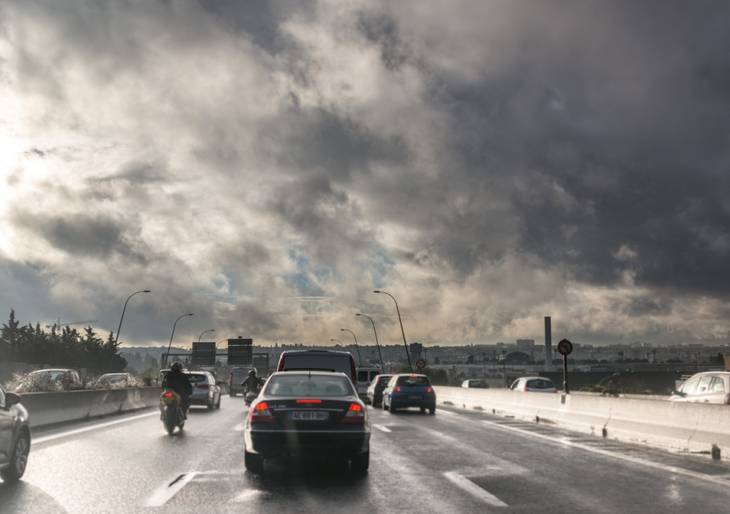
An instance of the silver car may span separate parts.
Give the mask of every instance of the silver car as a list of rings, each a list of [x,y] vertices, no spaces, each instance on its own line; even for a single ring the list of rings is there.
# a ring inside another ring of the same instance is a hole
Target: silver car
[[[190,397],[190,405],[205,405],[210,410],[220,408],[221,396],[221,388],[216,384],[216,380],[212,373],[205,371],[191,371],[187,373],[193,387],[193,391]]]
[[[705,403],[718,404],[730,404],[730,372],[703,372],[693,375],[688,379],[674,392],[670,398],[671,401],[680,402]]]
[[[8,392],[0,384],[0,476],[4,482],[15,482],[21,478],[26,468],[30,449],[31,437],[28,421],[28,413],[21,403],[19,395]]]

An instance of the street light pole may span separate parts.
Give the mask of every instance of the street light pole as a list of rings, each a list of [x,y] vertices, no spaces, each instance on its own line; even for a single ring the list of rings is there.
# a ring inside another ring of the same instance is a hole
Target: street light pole
[[[376,345],[378,352],[381,365],[381,369],[384,374],[385,370],[386,372],[383,360],[380,346],[375,325],[373,318],[368,315],[360,313],[357,313],[356,316],[359,317],[364,317],[368,319],[371,323],[373,328],[375,339]]]
[[[413,369],[407,344],[402,321],[397,301],[393,295],[385,291],[379,290],[374,290],[373,293],[378,294],[386,294],[394,301],[400,325],[405,350],[409,366],[410,371],[413,372]]]
[[[176,327],[178,321],[185,317],[195,316],[194,315],[194,313],[189,313],[181,315],[174,321],[173,325],[169,342],[167,352],[165,356],[167,361],[169,357],[169,355]]]
[[[121,315],[115,340],[115,344],[119,344],[119,336],[127,306],[130,299],[134,296],[141,293],[150,293],[151,291],[147,289],[143,290],[137,291],[128,296],[124,304],[123,310]]]
[[[204,331],[199,335],[198,342],[201,342],[201,339],[203,335],[209,332],[215,332],[215,329],[209,329]]]
[[[352,330],[343,328],[339,329],[344,332],[349,332],[353,336],[355,343],[356,349],[358,356],[358,361],[360,366],[362,366],[362,361],[358,343],[357,338],[355,334]]]

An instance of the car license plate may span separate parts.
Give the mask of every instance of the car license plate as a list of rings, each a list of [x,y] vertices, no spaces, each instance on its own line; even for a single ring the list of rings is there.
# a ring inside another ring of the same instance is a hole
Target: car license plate
[[[294,411],[290,413],[290,417],[292,420],[303,421],[322,421],[328,419],[328,413],[321,411]]]
[[[417,395],[412,395],[408,397],[408,399],[413,400],[417,400],[421,399],[421,396]]]

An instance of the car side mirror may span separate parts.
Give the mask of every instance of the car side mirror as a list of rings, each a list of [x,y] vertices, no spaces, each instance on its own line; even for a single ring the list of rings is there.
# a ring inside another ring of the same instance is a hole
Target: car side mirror
[[[14,405],[20,403],[21,397],[17,394],[11,392],[7,392],[5,395],[5,409],[8,409]]]

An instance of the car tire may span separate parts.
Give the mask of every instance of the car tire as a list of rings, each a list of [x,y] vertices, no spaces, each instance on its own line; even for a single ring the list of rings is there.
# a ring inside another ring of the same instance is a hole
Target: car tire
[[[395,414],[396,413],[396,409],[392,404],[390,405],[389,406],[389,410],[391,414]]]
[[[215,406],[215,405],[212,399],[207,402],[206,406],[208,410],[213,410]]]
[[[369,451],[360,454],[355,456],[351,459],[351,469],[354,474],[361,475],[367,473],[369,466]]]
[[[221,405],[221,397],[219,396],[218,400],[215,406],[216,409],[220,409]]]
[[[245,451],[244,459],[245,461],[245,466],[248,471],[255,474],[263,474],[264,470],[264,460],[262,456]]]
[[[382,408],[384,411],[388,411],[389,409],[384,400],[382,403]]]
[[[0,471],[0,476],[6,484],[17,482],[23,475],[27,466],[29,452],[30,450],[30,438],[27,432],[23,432],[19,436],[15,443],[9,466]]]
[[[424,407],[420,407],[420,412],[421,414],[425,414],[426,410],[426,408]]]
[[[234,397],[236,396],[236,393],[232,392],[229,392],[229,397],[233,398]]]
[[[431,408],[429,408],[429,414],[431,415],[435,415],[435,411],[436,411],[435,407]]]

